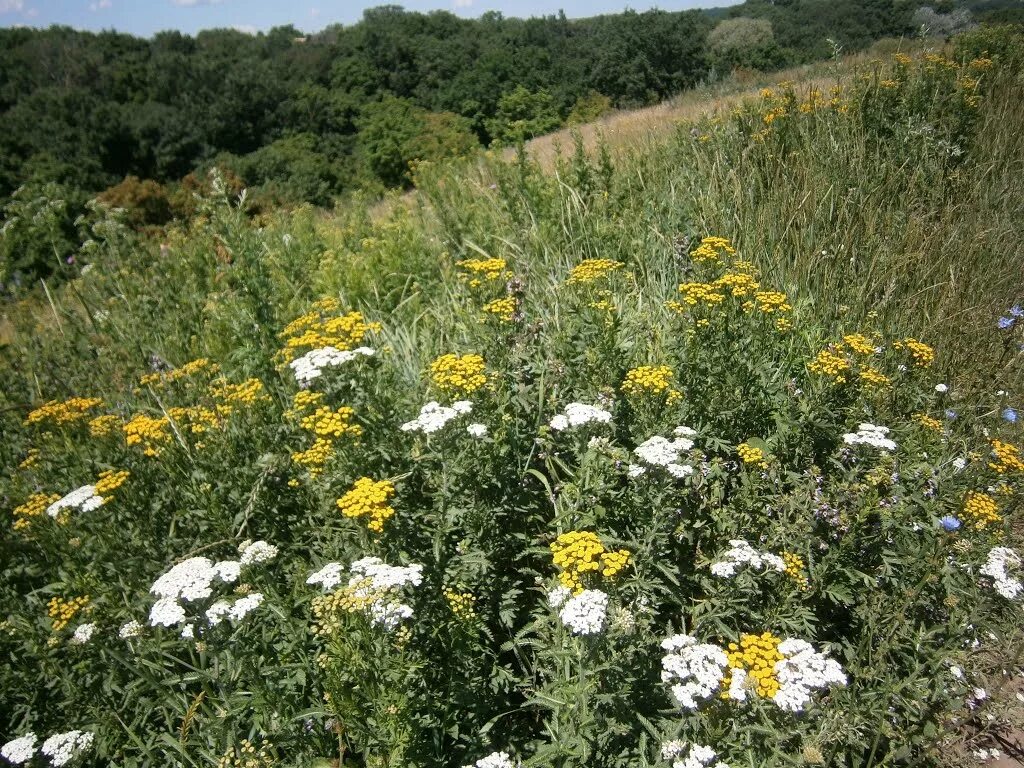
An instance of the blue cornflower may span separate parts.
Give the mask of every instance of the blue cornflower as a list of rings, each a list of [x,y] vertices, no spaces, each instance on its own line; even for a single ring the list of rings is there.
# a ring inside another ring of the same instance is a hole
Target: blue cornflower
[[[949,420],[953,420],[957,419],[957,411],[950,409],[945,410],[945,417]]]
[[[1000,317],[997,324],[999,329],[1007,329],[1012,327],[1015,322],[1015,318],[1011,317]]]
[[[952,532],[958,530],[962,524],[960,520],[954,516],[946,515],[940,519],[939,523],[944,530],[948,532]]]
[[[1010,423],[1016,423],[1018,416],[1017,412],[1015,409],[1008,407],[1002,411],[1002,418],[1006,421]]]
[[[1009,314],[1015,318],[1019,318],[1024,317],[1024,311],[1019,304],[1015,304],[1009,311]]]

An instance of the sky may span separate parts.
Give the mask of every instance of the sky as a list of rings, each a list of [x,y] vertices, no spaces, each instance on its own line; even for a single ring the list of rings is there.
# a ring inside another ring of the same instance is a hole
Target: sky
[[[464,17],[475,17],[487,11],[499,11],[506,16],[522,17],[553,14],[562,9],[568,17],[582,17],[621,11],[628,7],[640,11],[655,7],[672,11],[692,8],[731,5],[740,0],[663,0],[656,2],[645,0],[444,0],[337,0],[0,0],[0,27],[23,25],[38,27],[60,24],[88,30],[114,29],[146,37],[162,30],[175,29],[188,33],[215,27],[230,27],[253,33],[288,24],[306,32],[315,32],[332,23],[351,24],[357,22],[365,8],[388,4],[397,4],[414,11],[447,10]]]

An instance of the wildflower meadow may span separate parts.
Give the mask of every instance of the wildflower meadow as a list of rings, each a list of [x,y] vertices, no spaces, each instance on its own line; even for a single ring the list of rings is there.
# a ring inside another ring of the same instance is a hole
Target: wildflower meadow
[[[634,147],[565,148],[549,169],[520,153],[415,168],[417,192],[373,205],[355,198],[331,213],[306,208],[251,218],[215,173],[190,223],[142,240],[113,209],[95,207],[75,280],[11,306],[2,332],[1,399],[0,757],[14,766],[604,767],[905,766],[971,764],[1016,726],[1024,602],[1020,502],[1024,487],[1021,359],[1024,354],[1022,38],[1013,28],[974,31],[947,47],[836,67],[831,82],[784,83]]]

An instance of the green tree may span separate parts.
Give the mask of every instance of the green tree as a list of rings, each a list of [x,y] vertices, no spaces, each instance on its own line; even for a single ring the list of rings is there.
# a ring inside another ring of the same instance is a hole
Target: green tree
[[[494,117],[486,122],[487,131],[496,142],[507,144],[515,143],[554,130],[562,124],[550,93],[545,88],[534,92],[520,85],[510,92],[505,94],[498,100],[497,112]]]

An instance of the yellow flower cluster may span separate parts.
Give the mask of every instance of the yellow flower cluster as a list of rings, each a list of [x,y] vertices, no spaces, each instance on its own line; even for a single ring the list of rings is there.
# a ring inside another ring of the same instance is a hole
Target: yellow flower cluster
[[[461,356],[449,353],[439,357],[430,364],[430,370],[433,383],[444,393],[457,396],[470,394],[478,390],[487,383],[484,358],[477,354],[468,354]]]
[[[25,502],[13,509],[12,514],[15,519],[13,530],[23,530],[30,525],[31,519],[43,514],[48,506],[61,498],[58,494],[35,493],[28,497]]]
[[[119,420],[117,416],[108,414],[95,417],[88,422],[90,436],[100,438],[110,436],[117,428],[119,424]]]
[[[229,748],[218,760],[217,768],[269,768],[276,763],[267,744],[263,744],[258,750],[250,741],[243,738],[236,747]]]
[[[293,420],[300,420],[310,409],[318,406],[324,400],[324,393],[313,390],[300,390],[293,395],[291,408],[284,412],[284,417]]]
[[[98,398],[73,397],[63,401],[52,400],[30,412],[23,423],[27,426],[48,423],[58,426],[74,424],[87,418],[90,410],[102,405],[103,401]]]
[[[386,596],[388,589],[370,589],[373,583],[373,579],[369,577],[348,585],[335,593],[337,597],[337,607],[346,612],[351,613],[361,612],[366,610]]]
[[[218,401],[217,410],[223,415],[230,415],[234,405],[249,405],[270,402],[270,397],[266,394],[262,380],[251,378],[243,382],[235,384],[222,380],[217,381],[210,389],[210,395]]]
[[[335,502],[345,517],[353,518],[368,517],[367,528],[376,533],[381,533],[386,520],[393,516],[395,510],[387,503],[395,494],[395,486],[389,480],[375,481],[367,477],[363,477],[356,480],[352,488]]]
[[[217,412],[203,406],[192,406],[188,407],[170,407],[167,412],[170,421],[173,421],[175,425],[186,426],[192,434],[204,434],[210,429],[215,428],[221,425],[221,420]]]
[[[998,514],[996,501],[990,495],[980,492],[971,491],[965,496],[962,513],[964,518],[974,523],[976,529],[984,529],[989,523],[997,524],[1001,522],[1003,518]]]
[[[506,270],[507,264],[504,259],[496,258],[488,259],[468,259],[457,262],[458,266],[466,272],[459,277],[468,282],[469,286],[475,288],[485,283],[509,278],[510,273]]]
[[[768,465],[767,458],[763,450],[745,442],[737,445],[737,452],[741,460],[744,464],[753,466],[762,469],[767,469]]]
[[[913,338],[907,338],[901,341],[897,341],[893,343],[893,348],[899,350],[904,350],[910,353],[915,365],[922,368],[929,367],[934,360],[935,356],[934,349],[928,345]]]
[[[48,615],[52,622],[52,632],[60,632],[77,614],[88,606],[90,599],[88,595],[84,595],[65,600],[56,595],[48,601]]]
[[[1024,472],[1024,460],[1021,455],[1019,448],[1012,444],[1001,441],[996,438],[991,441],[994,460],[989,462],[988,466],[995,471],[1002,474],[1012,471],[1017,472]]]
[[[705,262],[718,263],[722,261],[724,257],[730,257],[736,254],[736,250],[728,239],[715,236],[710,236],[702,239],[699,245],[690,255],[692,261],[696,263],[701,263]]]
[[[755,295],[756,308],[766,314],[784,313],[793,310],[785,293],[773,291],[757,291]]]
[[[875,354],[877,344],[871,339],[863,334],[857,333],[844,335],[840,345],[859,355],[868,356]]]
[[[206,358],[198,358],[170,371],[150,373],[140,376],[139,383],[141,387],[158,386],[164,386],[201,373],[210,376],[216,375],[220,370],[220,366]]]
[[[313,433],[316,437],[327,438],[337,438],[345,435],[358,436],[362,434],[362,427],[351,422],[355,414],[351,407],[343,406],[334,411],[329,406],[320,406],[311,414],[303,417],[300,421],[300,426],[304,429]]]
[[[753,295],[756,293],[760,285],[751,274],[744,272],[730,272],[724,274],[715,281],[714,285],[730,293],[733,297],[742,298]]]
[[[493,300],[487,303],[482,307],[482,311],[487,315],[495,316],[502,322],[508,323],[513,321],[518,307],[518,303],[515,297],[510,296]]]
[[[108,470],[101,472],[95,485],[97,495],[105,497],[121,486],[130,476],[130,472],[126,470]]]
[[[558,577],[561,584],[576,594],[582,592],[587,574],[593,573],[612,580],[627,566],[630,556],[629,551],[624,549],[616,551],[607,550],[595,533],[588,531],[572,531],[560,535],[550,546],[553,556],[553,562],[560,570]]]
[[[864,366],[859,372],[859,377],[862,383],[869,387],[875,387],[882,388],[891,386],[891,379],[873,367],[869,366]]]
[[[339,311],[340,305],[336,299],[328,298],[316,302],[309,312],[292,321],[279,335],[285,342],[285,348],[279,354],[279,359],[286,363],[298,356],[302,350],[306,350],[330,346],[340,350],[349,350],[359,346],[370,332],[378,332],[381,328],[381,324],[373,322],[366,322],[361,312],[352,311],[340,316],[327,316]]]
[[[974,70],[983,71],[987,70],[993,67],[993,60],[989,58],[984,57],[980,58],[976,58],[969,63],[969,67]]]
[[[721,698],[728,699],[728,689],[731,684],[732,670],[741,669],[745,670],[754,690],[759,697],[772,698],[781,687],[774,670],[776,663],[784,658],[778,650],[781,639],[768,631],[760,635],[742,634],[739,643],[729,643],[726,653],[728,660],[729,668],[723,678]]]
[[[846,383],[848,374],[851,368],[850,363],[846,356],[835,351],[826,349],[819,352],[815,358],[807,367],[810,372],[830,379],[836,383]]]
[[[717,285],[713,283],[693,282],[679,284],[678,290],[682,295],[682,303],[692,307],[702,303],[712,305],[719,304],[724,301],[725,297],[723,293],[719,292]],[[670,306],[675,309],[676,302],[669,302]],[[685,307],[679,307],[676,311],[685,311]]]
[[[340,614],[342,610],[341,603],[343,596],[343,590],[339,589],[331,593],[315,596],[311,602],[311,610],[314,620],[311,626],[312,633],[317,636],[326,637],[337,633],[341,628]]]
[[[474,606],[475,602],[475,598],[471,592],[465,591],[456,591],[449,588],[444,588],[444,596],[453,614],[459,619],[463,621],[468,621],[473,619],[476,615]]]
[[[566,284],[590,283],[602,279],[623,267],[625,263],[609,259],[587,259],[572,268]]]
[[[305,468],[313,478],[317,478],[334,453],[333,443],[325,438],[317,437],[310,448],[304,451],[292,452],[291,457],[293,462]]]
[[[19,463],[18,468],[20,470],[28,469],[36,465],[40,457],[41,453],[39,449],[32,448],[27,451],[25,458]]]
[[[674,373],[669,366],[639,366],[628,371],[621,387],[621,391],[627,395],[632,396],[655,395],[666,394],[667,402],[672,403],[682,398],[682,393],[670,387]]]
[[[1010,442],[1005,442],[1001,440],[992,440],[992,454],[995,460],[988,463],[989,469],[993,469],[1001,475],[1010,472],[1024,472],[1024,459],[1021,459],[1021,453],[1019,447]]]
[[[781,555],[785,565],[785,574],[794,581],[795,581],[802,590],[808,589],[808,580],[805,574],[805,562],[799,555],[789,552],[782,552]]]
[[[926,53],[923,58],[928,64],[935,65],[948,69],[953,70],[958,68],[957,63],[950,59],[941,55],[930,53]]]
[[[140,446],[147,457],[154,457],[159,455],[163,447],[171,441],[168,418],[164,417],[156,418],[141,414],[136,414],[122,427],[128,446]]]
[[[912,421],[922,427],[929,430],[941,433],[943,430],[943,425],[941,421],[922,413],[917,413],[912,415]]]

